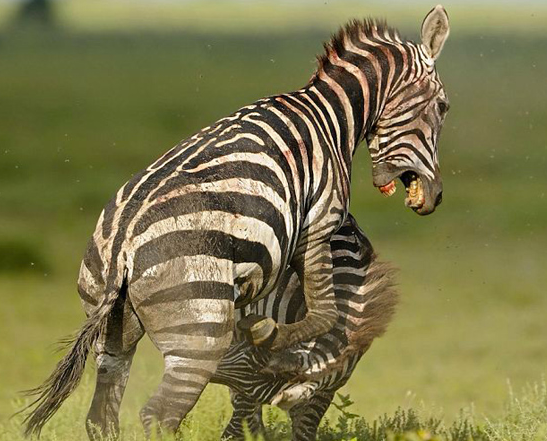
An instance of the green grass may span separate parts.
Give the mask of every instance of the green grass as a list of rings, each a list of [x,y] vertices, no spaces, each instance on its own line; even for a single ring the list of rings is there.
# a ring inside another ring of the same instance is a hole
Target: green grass
[[[371,422],[385,413],[394,416],[398,407],[420,409],[420,421],[427,421],[430,411],[448,427],[458,419],[459,409],[473,406],[476,423],[501,435],[488,440],[533,440],[512,435],[526,430],[543,433],[533,425],[545,419],[545,403],[530,391],[509,400],[510,409],[504,408],[509,378],[517,389],[544,376],[547,356],[545,347],[547,298],[544,293],[547,282],[547,189],[547,83],[547,37],[538,32],[510,34],[502,29],[487,33],[467,27],[464,33],[455,28],[438,65],[452,104],[441,142],[441,162],[445,184],[443,205],[432,217],[420,218],[404,208],[401,194],[385,201],[372,186],[366,149],[358,153],[353,174],[352,210],[382,257],[396,263],[400,270],[401,306],[386,336],[375,343],[344,390],[355,402],[351,410]],[[213,121],[262,96],[295,89],[306,83],[314,68],[314,57],[330,31],[319,29],[252,33],[220,31],[152,32],[38,32],[31,29],[11,29],[0,36],[0,295],[3,304],[0,310],[0,440],[18,440],[18,419],[8,421],[19,390],[35,386],[45,378],[59,356],[51,351],[52,342],[78,328],[83,316],[74,286],[82,253],[104,203],[127,179],[181,139]],[[137,412],[160,380],[162,361],[147,340],[139,348],[122,410],[125,440],[142,439]],[[184,430],[194,433],[188,439],[216,439],[230,412],[226,389],[217,386],[209,388]],[[45,431],[44,440],[84,439],[83,422],[92,391],[92,366],[82,385]],[[336,428],[336,412],[331,410],[330,419]]]
[[[503,412],[493,418],[485,419],[477,416],[473,408],[462,409],[454,422],[447,424],[439,414],[438,410],[427,409],[397,408],[391,415],[385,414],[370,422],[352,411],[354,402],[348,397],[339,393],[320,427],[317,436],[318,441],[474,441],[543,441],[547,435],[547,385],[544,383],[529,385],[516,395],[510,386]],[[208,388],[195,408],[185,420],[176,436],[166,440],[207,441],[218,440],[229,417],[229,401],[226,393],[215,386]],[[75,425],[75,421],[82,421],[85,417],[86,401],[80,398],[91,393],[89,377],[85,378],[80,397],[71,397],[66,405],[44,431],[41,440],[46,441],[56,441],[60,439],[79,439],[84,437],[83,431]],[[290,424],[278,409],[267,406],[264,413],[265,433],[259,440],[289,441],[291,433]],[[124,441],[144,441],[144,436],[134,415],[126,415],[122,412],[123,421],[120,439]],[[18,415],[7,422],[0,424],[0,436],[4,439],[24,441],[20,431],[22,417]],[[15,401],[14,406],[21,406],[23,401]],[[96,440],[112,441],[104,437]]]

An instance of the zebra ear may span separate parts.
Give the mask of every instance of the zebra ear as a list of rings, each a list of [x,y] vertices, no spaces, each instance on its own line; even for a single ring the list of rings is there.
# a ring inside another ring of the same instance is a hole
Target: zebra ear
[[[421,34],[422,42],[431,58],[436,61],[449,34],[449,21],[447,11],[440,5],[436,5],[426,16],[422,24]]]

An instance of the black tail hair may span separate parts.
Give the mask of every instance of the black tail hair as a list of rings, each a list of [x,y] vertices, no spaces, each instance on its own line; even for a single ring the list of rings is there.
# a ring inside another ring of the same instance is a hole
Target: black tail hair
[[[90,315],[77,333],[73,336],[61,341],[62,346],[69,348],[67,354],[60,360],[52,373],[42,385],[31,390],[25,391],[26,395],[32,396],[39,395],[34,401],[18,413],[30,410],[24,420],[24,434],[28,437],[34,435],[40,436],[42,428],[61,406],[68,397],[77,387],[82,377],[87,357],[94,344],[105,330],[107,321],[118,296],[118,291],[106,296],[102,304]]]

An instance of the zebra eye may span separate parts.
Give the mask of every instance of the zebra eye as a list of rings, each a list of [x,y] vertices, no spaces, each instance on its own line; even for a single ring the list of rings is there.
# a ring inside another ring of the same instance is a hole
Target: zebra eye
[[[441,114],[445,114],[449,109],[449,105],[448,103],[443,101],[439,101],[438,104],[439,111]]]

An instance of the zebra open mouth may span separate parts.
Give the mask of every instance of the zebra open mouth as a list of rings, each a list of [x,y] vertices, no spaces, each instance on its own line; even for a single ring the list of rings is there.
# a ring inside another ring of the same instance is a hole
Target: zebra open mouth
[[[425,196],[424,187],[422,181],[418,175],[411,171],[405,171],[399,178],[405,187],[406,192],[405,205],[406,206],[415,210],[422,208],[425,203]],[[396,191],[396,181],[392,180],[386,185],[378,187],[384,196],[388,197],[393,195]]]

